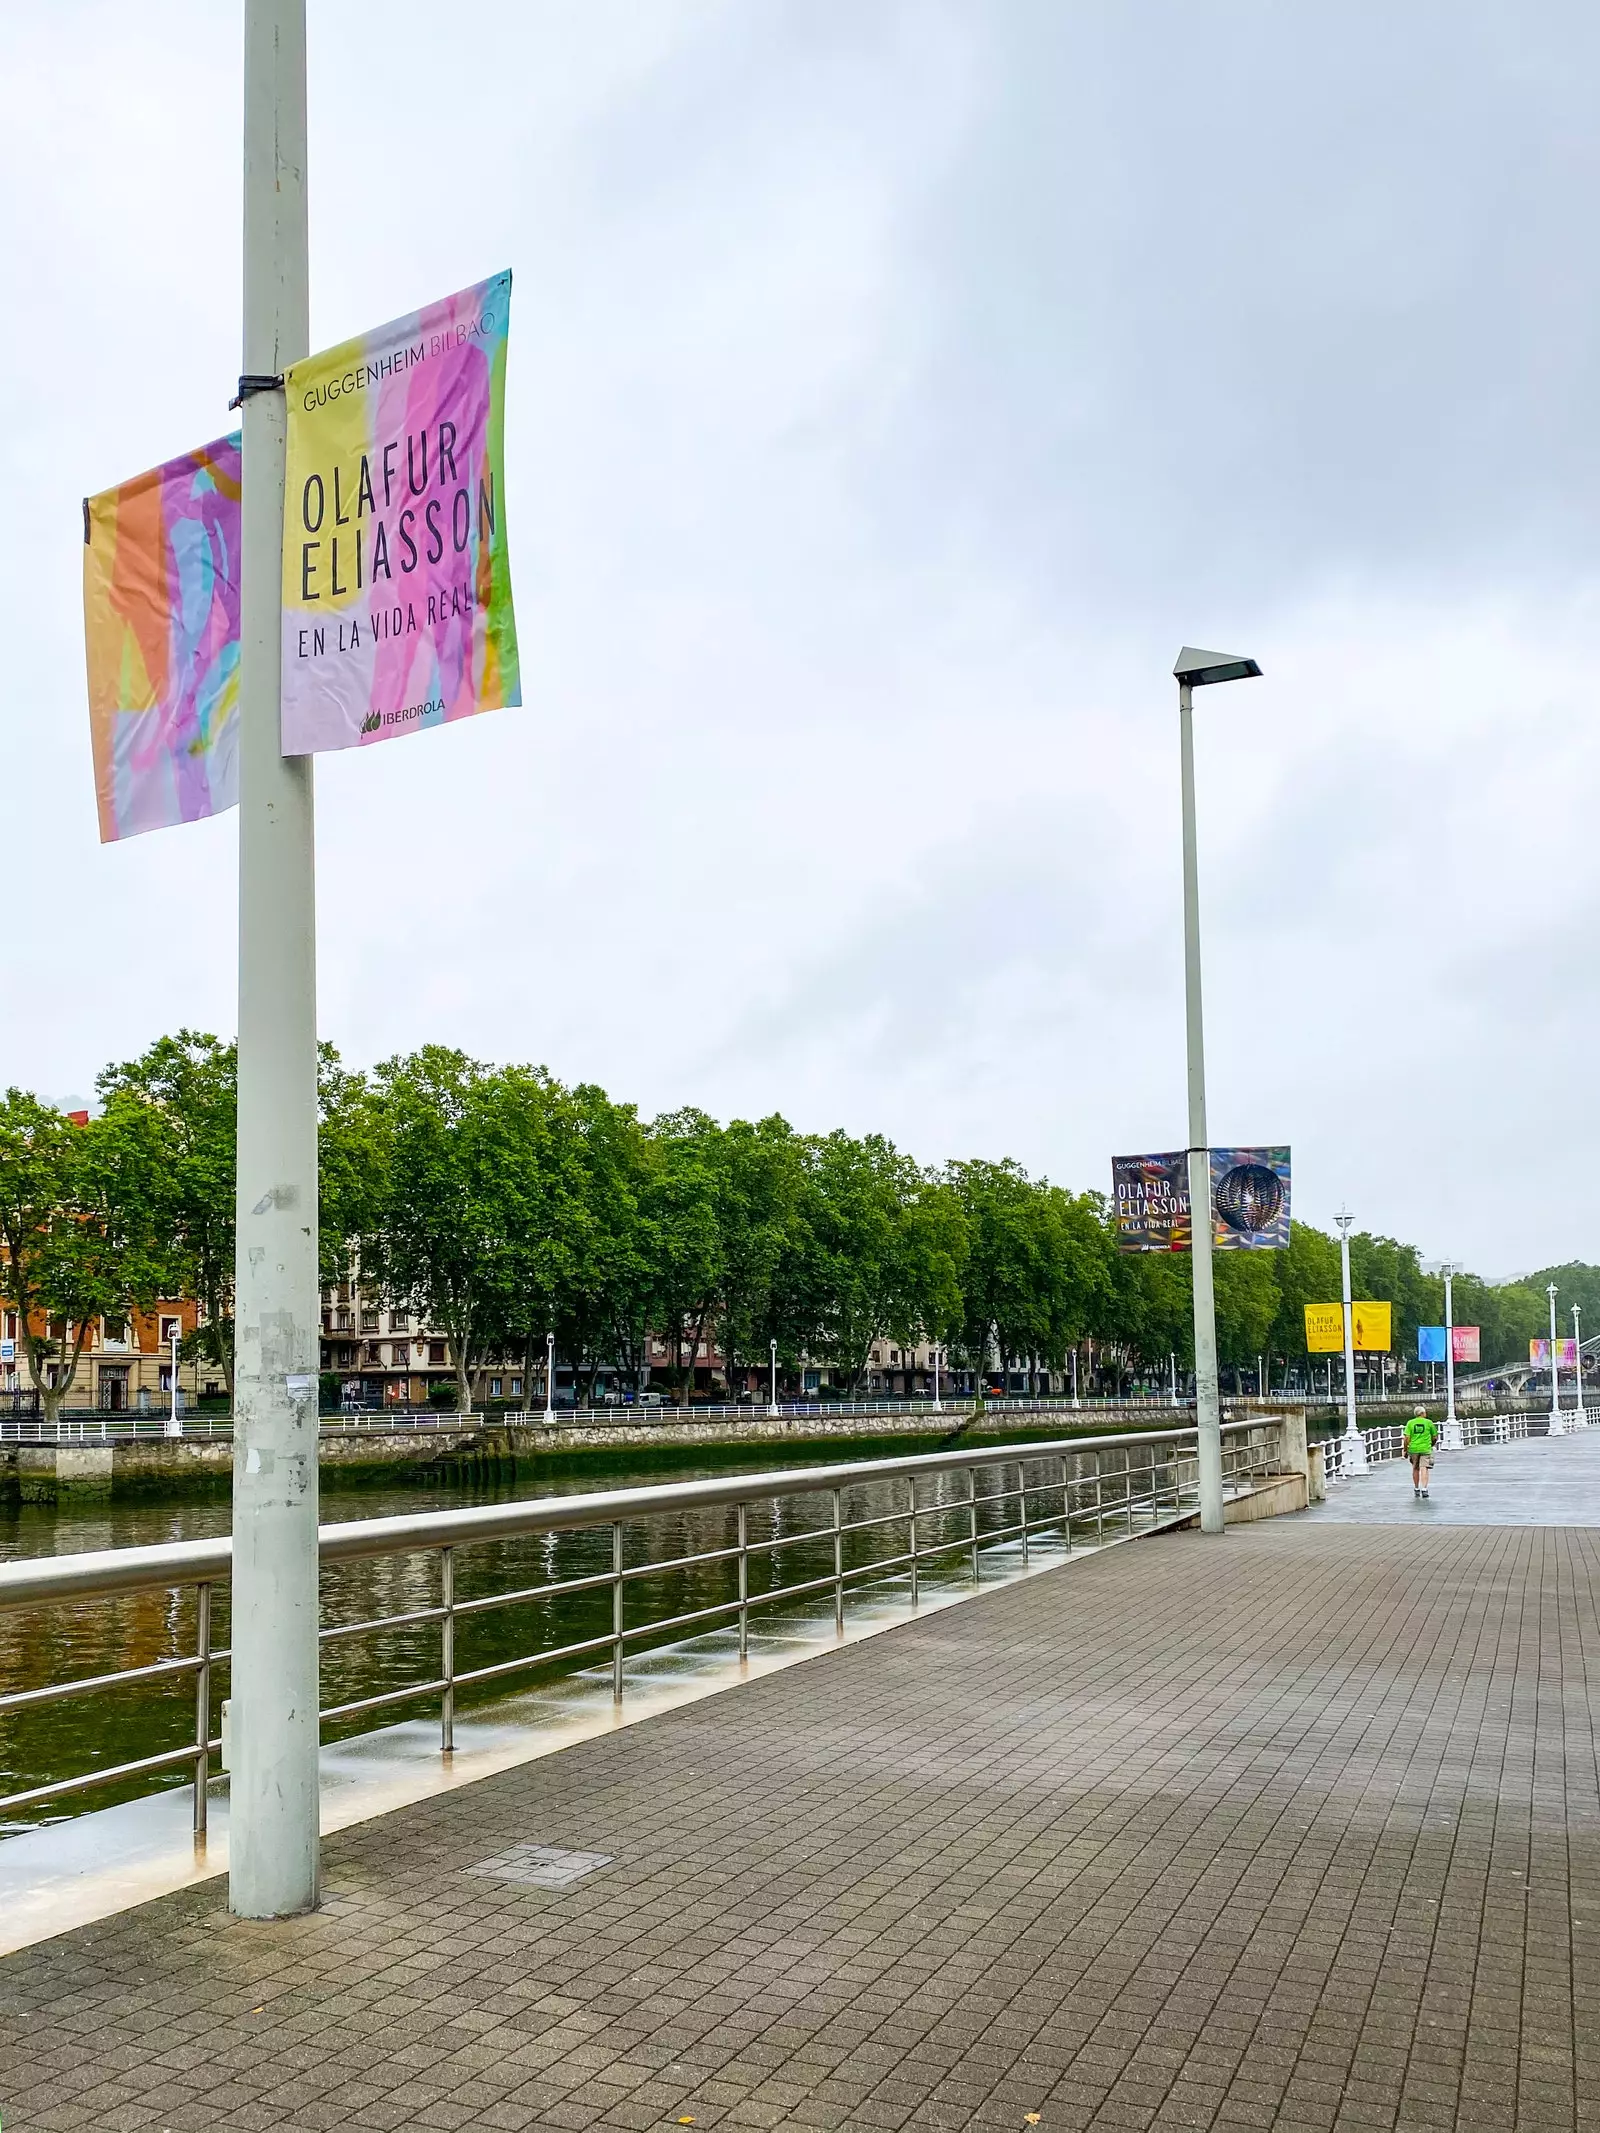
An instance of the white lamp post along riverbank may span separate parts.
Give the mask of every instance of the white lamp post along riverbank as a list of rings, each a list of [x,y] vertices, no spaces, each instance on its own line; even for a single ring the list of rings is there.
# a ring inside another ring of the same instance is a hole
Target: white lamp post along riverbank
[[[1559,1395],[1556,1298],[1558,1293],[1558,1285],[1552,1282],[1547,1285],[1550,1310],[1550,1347],[1551,1401],[1548,1434],[1553,1437],[1565,1434]]]
[[[545,1386],[546,1393],[545,1420],[547,1425],[553,1425],[554,1419],[555,1360],[554,1356],[555,1338],[552,1330],[547,1332]]]
[[[777,1340],[773,1338],[769,1340],[770,1360],[769,1417],[777,1417],[779,1413],[777,1393]]]
[[[1354,1372],[1353,1319],[1349,1247],[1349,1235],[1354,1216],[1346,1209],[1341,1209],[1334,1218],[1340,1230],[1342,1315],[1345,1379],[1346,1429],[1343,1441],[1344,1472],[1348,1475],[1364,1474],[1369,1470],[1364,1441],[1357,1426]]]
[[[1570,1308],[1574,1329],[1576,1404],[1573,1422],[1574,1429],[1585,1429],[1588,1425],[1583,1396],[1583,1372],[1581,1327],[1580,1322],[1581,1306],[1575,1303]]]
[[[1445,1327],[1446,1411],[1441,1436],[1441,1448],[1448,1450],[1463,1449],[1462,1431],[1455,1407],[1452,1286],[1454,1266],[1448,1263],[1441,1268],[1444,1283]]]
[[[1200,1514],[1202,1532],[1221,1533],[1224,1528],[1223,1489],[1212,1257],[1212,1222],[1204,1060],[1192,710],[1194,688],[1261,675],[1256,661],[1184,647],[1174,666],[1179,695],[1188,1107],[1188,1157]]]

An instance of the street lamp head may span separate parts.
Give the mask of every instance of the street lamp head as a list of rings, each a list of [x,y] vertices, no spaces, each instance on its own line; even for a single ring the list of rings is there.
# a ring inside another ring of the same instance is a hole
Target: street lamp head
[[[1558,1285],[1552,1281],[1547,1286],[1547,1293],[1553,1301],[1558,1292]]]
[[[1351,1212],[1346,1209],[1342,1209],[1336,1213],[1334,1218],[1336,1223],[1343,1232],[1347,1234],[1355,1218]]]
[[[1179,654],[1172,673],[1180,682],[1193,688],[1245,678],[1260,678],[1262,670],[1255,660],[1185,646]]]

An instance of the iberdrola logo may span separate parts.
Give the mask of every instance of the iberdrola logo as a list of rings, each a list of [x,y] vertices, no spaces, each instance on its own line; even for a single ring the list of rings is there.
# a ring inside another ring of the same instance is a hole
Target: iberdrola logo
[[[378,710],[373,710],[367,716],[362,723],[360,730],[363,734],[376,731],[381,727],[381,715]]]

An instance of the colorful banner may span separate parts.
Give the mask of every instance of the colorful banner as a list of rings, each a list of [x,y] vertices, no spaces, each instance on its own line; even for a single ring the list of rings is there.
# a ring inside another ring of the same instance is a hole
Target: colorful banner
[[[1288,1147],[1216,1148],[1211,1150],[1210,1171],[1214,1250],[1285,1249],[1289,1242],[1290,1214],[1290,1151]]]
[[[241,488],[240,437],[234,433],[84,501],[83,597],[91,734],[101,841],[107,842],[223,812],[238,798],[239,549]]]
[[[1458,1326],[1452,1329],[1452,1341],[1453,1361],[1458,1364],[1465,1362],[1477,1363],[1481,1360],[1480,1349],[1480,1328],[1476,1326]]]
[[[511,275],[505,273],[286,370],[288,450],[283,569],[282,750],[297,754],[366,745],[522,701],[510,579],[504,492],[504,396]]]
[[[1571,1338],[1559,1338],[1556,1343],[1558,1369],[1576,1370],[1577,1366],[1577,1341]],[[1529,1364],[1535,1368],[1549,1369],[1550,1363],[1550,1341],[1546,1338],[1529,1340]]]
[[[1343,1313],[1342,1304],[1318,1305],[1308,1304],[1303,1307],[1307,1352],[1313,1354],[1343,1352]]]
[[[1388,1301],[1356,1301],[1351,1304],[1352,1350],[1359,1353],[1388,1352],[1391,1346],[1392,1308]],[[1344,1344],[1343,1307],[1339,1303],[1303,1306],[1307,1351],[1312,1354],[1341,1352]]]
[[[1286,1147],[1212,1149],[1210,1159],[1214,1250],[1281,1249],[1288,1245],[1290,1214],[1290,1150]],[[1113,1158],[1113,1190],[1118,1250],[1123,1251],[1189,1251],[1192,1243],[1187,1154],[1183,1150]]]
[[[1113,1158],[1113,1190],[1118,1251],[1125,1252],[1162,1251],[1189,1251],[1192,1242],[1186,1154],[1182,1150],[1164,1153]]]
[[[1419,1326],[1417,1330],[1418,1348],[1418,1360],[1424,1362],[1442,1362],[1446,1360],[1446,1330],[1443,1325],[1435,1326]]]

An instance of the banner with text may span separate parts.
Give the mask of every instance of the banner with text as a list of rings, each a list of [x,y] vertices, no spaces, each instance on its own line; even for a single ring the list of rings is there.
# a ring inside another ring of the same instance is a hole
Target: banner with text
[[[1210,1150],[1213,1250],[1280,1249],[1288,1245],[1290,1213],[1290,1150],[1286,1147],[1222,1148]],[[1118,1250],[1125,1251],[1190,1251],[1192,1236],[1187,1155],[1183,1150],[1113,1158],[1113,1187]]]
[[[1388,1352],[1391,1346],[1392,1306],[1388,1301],[1353,1301],[1351,1308],[1353,1352],[1361,1353]],[[1344,1340],[1342,1304],[1336,1303],[1303,1306],[1307,1353],[1342,1353]]]
[[[283,570],[281,745],[285,755],[363,746],[522,701],[504,502],[504,403],[511,276],[507,272],[290,368],[285,373],[288,443]]]
[[[1476,1326],[1455,1326],[1452,1330],[1453,1361],[1457,1363],[1470,1362],[1475,1363],[1480,1361],[1480,1328]]]
[[[238,795],[239,546],[241,501],[240,437],[221,438],[84,501],[83,605],[91,739],[101,842],[108,842],[219,813],[235,805]]]

